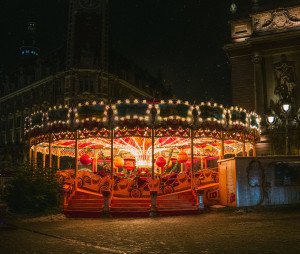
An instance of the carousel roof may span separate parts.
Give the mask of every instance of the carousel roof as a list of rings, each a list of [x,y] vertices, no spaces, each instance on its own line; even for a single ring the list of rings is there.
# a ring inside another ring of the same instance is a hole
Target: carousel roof
[[[115,138],[133,137],[151,137],[151,128],[155,128],[155,137],[175,137],[188,138],[191,134],[191,129],[194,130],[194,138],[208,138],[221,139],[220,133],[223,132],[223,136],[224,140],[243,140],[255,142],[259,141],[260,131],[260,117],[254,112],[249,112],[244,109],[237,107],[226,108],[221,105],[209,102],[198,105],[191,105],[187,102],[160,101],[159,103],[150,103],[144,100],[142,101],[137,100],[131,101],[127,100],[125,101],[119,101],[115,104],[107,105],[102,102],[87,102],[73,107],[63,106],[55,106],[44,112],[40,111],[36,112],[25,118],[25,135],[27,139],[45,136],[44,141],[51,133],[53,141],[62,140],[74,140],[74,132],[79,129],[79,139],[87,139],[93,137],[110,138],[111,133],[110,130],[113,129]],[[65,146],[69,144],[65,141]]]
[[[248,143],[248,150],[252,148],[252,144],[259,141],[260,133],[260,119],[257,114],[237,107],[225,108],[221,105],[209,102],[198,105],[191,105],[187,102],[160,101],[159,103],[152,103],[136,100],[132,102],[128,100],[111,105],[106,105],[102,102],[87,102],[73,107],[63,106],[54,107],[44,112],[38,111],[25,118],[25,135],[28,140],[34,140],[34,144],[38,145],[37,152],[49,153],[49,141],[51,141],[54,155],[74,157],[75,137],[77,135],[79,154],[88,153],[92,156],[100,151],[109,158],[113,132],[113,147],[123,154],[125,158],[139,157],[141,161],[150,156],[152,147],[151,134],[153,129],[155,138],[154,145],[155,153],[171,153],[175,155],[182,149],[189,150],[191,146],[191,137],[193,137],[193,144],[196,156],[218,156],[221,144],[221,140],[224,141],[224,151],[226,155],[242,152],[242,142]]]

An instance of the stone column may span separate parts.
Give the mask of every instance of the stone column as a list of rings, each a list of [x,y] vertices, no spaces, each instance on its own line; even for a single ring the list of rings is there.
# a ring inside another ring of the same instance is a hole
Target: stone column
[[[260,115],[262,115],[264,112],[264,89],[263,70],[263,65],[262,67],[263,60],[262,56],[257,53],[255,53],[252,59],[254,66],[254,91],[255,107],[255,111]]]

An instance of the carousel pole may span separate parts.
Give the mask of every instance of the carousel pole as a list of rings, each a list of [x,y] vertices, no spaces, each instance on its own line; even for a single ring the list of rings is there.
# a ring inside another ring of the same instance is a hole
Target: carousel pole
[[[110,165],[111,171],[111,178],[112,186],[111,193],[111,197],[113,197],[114,181],[114,158],[113,160],[114,152],[114,143],[113,145],[114,140],[114,136],[113,119],[113,112],[111,104],[111,101],[107,112],[109,126],[110,130],[111,144],[111,161]]]
[[[250,147],[249,149],[249,144],[248,142],[246,147],[247,157],[249,157],[249,151]]]
[[[45,169],[45,164],[46,152],[44,147],[43,152],[43,169]]]
[[[78,182],[77,183],[78,169],[78,130],[76,130],[75,133],[75,190],[77,190]]]
[[[37,143],[35,139],[34,152],[34,167],[36,170],[37,166]]]
[[[32,140],[30,137],[29,142],[29,164],[32,165],[32,149],[31,148],[32,144]]]
[[[200,150],[201,154],[201,169],[205,168],[204,167],[204,162],[203,159],[204,161],[203,157],[204,153],[203,154],[203,149],[201,146]]]
[[[98,149],[94,149],[94,173],[98,172],[97,171],[97,167],[98,155]]]
[[[195,186],[194,185],[194,129],[197,123],[198,117],[198,112],[196,108],[195,101],[194,103],[192,112],[193,120],[192,125],[190,129],[191,143],[191,189],[193,190]]]
[[[221,157],[220,155],[221,158],[219,159],[224,159],[224,133],[222,129],[221,134],[221,148],[220,153],[221,151]]]
[[[245,134],[243,133],[242,141],[243,149],[243,157],[247,156],[246,155],[245,148]]]
[[[154,182],[155,174],[154,159],[154,129],[152,126],[151,131],[151,146],[152,144],[151,150],[152,148],[151,157],[151,173],[153,186],[152,186],[154,189]]]
[[[194,167],[193,169],[194,161],[194,142],[193,144],[194,138],[194,132],[192,127],[191,129],[191,189],[195,188],[194,187]]]
[[[152,191],[154,191],[154,183],[155,175],[154,154],[155,134],[155,119],[157,112],[155,108],[154,99],[153,100],[153,104],[150,112],[151,114],[151,144],[152,148],[151,159],[151,167],[152,183]]]
[[[58,148],[57,161],[57,169],[60,169],[60,148]]]
[[[156,216],[157,210],[157,199],[158,191],[155,190],[154,183],[155,178],[154,163],[154,156],[155,148],[154,150],[155,140],[155,120],[157,112],[157,111],[155,108],[155,103],[154,105],[155,100],[153,97],[153,102],[152,107],[150,112],[151,116],[151,144],[152,148],[151,159],[151,169],[152,183],[152,187],[150,191],[151,204],[150,207],[150,216]]]
[[[49,168],[52,168],[52,132],[49,137]]]
[[[113,167],[114,163],[113,165],[114,161],[113,157],[114,155],[114,150],[113,152],[114,148],[114,143],[113,145],[114,137],[114,131],[112,127],[111,130],[111,178],[113,182],[114,178],[114,165]]]
[[[253,136],[253,156],[256,157],[256,146],[255,139]]]
[[[235,150],[235,157],[237,157],[237,143],[234,144]]]

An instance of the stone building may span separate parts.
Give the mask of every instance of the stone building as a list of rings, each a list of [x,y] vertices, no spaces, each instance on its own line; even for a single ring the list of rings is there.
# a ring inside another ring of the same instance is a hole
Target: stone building
[[[299,82],[300,74],[300,5],[299,1],[285,1],[251,0],[246,9],[239,8],[238,1],[230,21],[231,31],[231,42],[223,47],[230,61],[231,68],[232,88],[232,104],[239,105],[249,110],[254,110],[261,116],[264,124],[265,115],[270,111],[274,112],[281,118],[280,105],[284,100],[288,100],[292,106],[292,111],[288,117],[296,119],[298,110],[300,106],[300,86]],[[294,153],[299,154],[299,140],[290,149],[290,153]],[[271,152],[262,143],[261,151],[264,155]],[[299,124],[294,123],[293,126],[288,126],[289,129],[298,129],[299,134]],[[299,135],[293,136],[292,132],[289,140],[299,139]],[[285,131],[283,125],[282,129],[277,129],[279,133]],[[267,142],[266,138],[262,138],[263,143]],[[294,119],[289,119],[291,124]],[[265,132],[267,127],[265,122]]]
[[[24,137],[23,131],[25,116],[34,111],[42,110],[54,105],[71,105],[83,101],[103,100],[105,102],[121,99],[163,97],[165,90],[161,80],[150,76],[147,72],[139,68],[126,59],[113,53],[109,46],[109,1],[105,0],[69,0],[68,10],[69,14],[66,35],[67,40],[61,48],[47,55],[42,55],[39,49],[37,40],[38,24],[34,17],[30,17],[27,22],[25,34],[19,50],[21,59],[14,68],[4,73],[0,72],[0,161],[4,164],[8,161],[13,161],[23,160],[25,153],[23,141]]]

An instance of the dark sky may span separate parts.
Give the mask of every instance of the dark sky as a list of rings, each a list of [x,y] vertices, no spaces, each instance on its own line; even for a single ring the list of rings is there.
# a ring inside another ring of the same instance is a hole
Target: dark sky
[[[218,103],[230,104],[230,73],[226,56],[222,48],[223,45],[229,42],[229,27],[228,23],[229,7],[232,1],[226,0],[111,0],[111,41],[114,49],[154,75],[161,69],[166,82],[171,84],[174,93],[181,99],[198,102],[214,98]],[[49,52],[59,47],[65,39],[67,15],[66,0],[1,0],[0,6],[1,12],[1,49],[0,62],[4,67],[15,62],[18,47],[22,39],[22,33],[29,13],[35,11],[38,23],[39,35],[38,39],[41,50],[41,55],[45,55]]]

